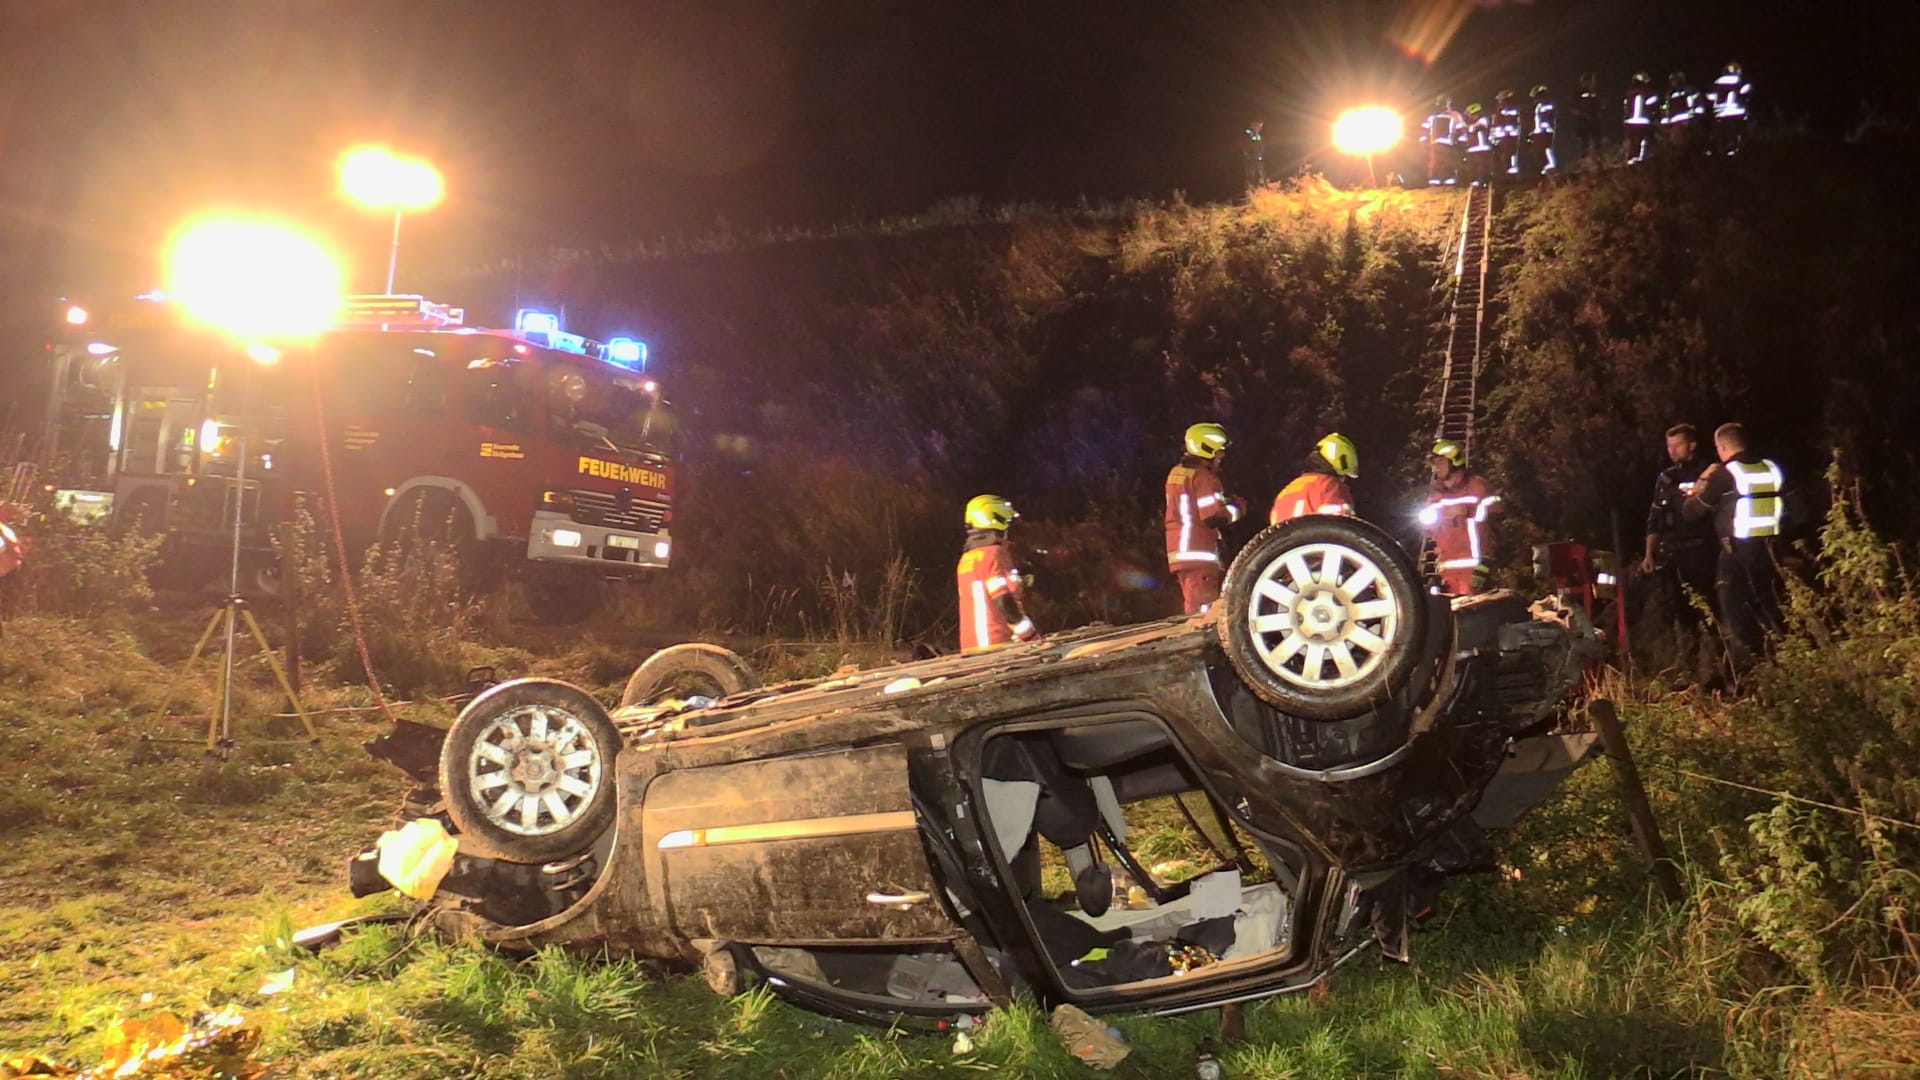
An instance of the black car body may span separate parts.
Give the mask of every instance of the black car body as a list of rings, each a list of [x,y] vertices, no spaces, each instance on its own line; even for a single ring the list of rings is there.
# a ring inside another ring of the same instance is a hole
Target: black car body
[[[1301,989],[1373,943],[1404,957],[1407,914],[1431,877],[1491,865],[1477,812],[1503,825],[1515,808],[1481,805],[1490,785],[1505,784],[1526,803],[1545,793],[1585,747],[1540,749],[1555,708],[1597,650],[1597,637],[1579,613],[1505,593],[1451,601],[1422,592],[1408,558],[1383,532],[1347,519],[1308,518],[1265,531],[1235,561],[1213,613],[1118,628],[1095,627],[989,651],[709,697],[658,699],[644,665],[622,706],[608,714],[585,692],[549,680],[521,680],[491,689],[470,703],[440,751],[438,812],[458,833],[462,852],[432,900],[441,924],[511,951],[558,945],[703,966],[717,989],[763,979],[785,997],[836,1015],[886,1021],[973,1011],[1020,991],[1093,1011],[1179,1011]],[[1220,853],[1220,868],[1193,883],[1159,879],[1131,852],[1129,808],[1168,799]],[[1103,869],[1075,875],[1071,894],[1047,897],[1039,855],[1073,847]],[[688,669],[728,691],[726,653],[699,646]],[[1103,899],[1102,876],[1137,885],[1132,906]],[[1337,636],[1343,611],[1365,647]],[[648,664],[671,669],[671,649]]]

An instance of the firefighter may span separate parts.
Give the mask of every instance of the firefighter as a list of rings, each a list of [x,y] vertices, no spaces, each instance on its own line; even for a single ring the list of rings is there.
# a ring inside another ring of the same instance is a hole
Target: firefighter
[[[1008,528],[1018,516],[1010,502],[999,495],[985,494],[970,499],[965,508],[965,522],[969,530],[957,568],[961,645],[963,653],[978,652],[1016,640],[1029,641],[1039,637],[1034,625],[1023,609],[1027,581],[1015,563],[1007,541]]]
[[[1491,542],[1489,517],[1501,500],[1482,478],[1466,469],[1464,448],[1454,440],[1438,439],[1429,453],[1433,479],[1426,502],[1418,516],[1423,532],[1434,543],[1436,575],[1442,592],[1455,596],[1473,596],[1485,590],[1491,578]]]
[[[1165,526],[1168,563],[1181,588],[1185,613],[1204,613],[1219,595],[1222,575],[1218,530],[1241,519],[1245,513],[1244,501],[1223,491],[1218,471],[1229,443],[1225,429],[1218,424],[1202,422],[1189,426],[1184,435],[1185,454],[1168,475],[1165,490]]]
[[[1510,176],[1519,174],[1523,126],[1520,107],[1512,90],[1500,90],[1495,97],[1495,115],[1491,125],[1496,157],[1496,166]]]
[[[1634,73],[1624,104],[1623,124],[1627,164],[1636,164],[1647,160],[1651,154],[1654,135],[1658,128],[1663,98],[1653,86],[1650,75],[1644,71]]]
[[[1711,523],[1703,517],[1687,519],[1680,510],[1710,462],[1700,451],[1695,426],[1683,423],[1669,428],[1664,435],[1669,465],[1658,473],[1647,519],[1644,551],[1640,566],[1642,573],[1653,577],[1666,616],[1675,628],[1679,655],[1690,662],[1698,653],[1698,614],[1690,594],[1699,594],[1711,604],[1715,598],[1716,542]]]
[[[1699,93],[1688,80],[1684,72],[1672,72],[1669,77],[1661,123],[1664,138],[1678,157],[1693,154],[1697,148],[1700,130],[1703,125],[1703,108]]]
[[[1558,167],[1555,152],[1556,122],[1555,118],[1556,106],[1546,84],[1538,84],[1530,91],[1531,119],[1527,143],[1529,162],[1526,172],[1543,176],[1555,173]]]
[[[1736,679],[1744,675],[1764,652],[1767,635],[1779,627],[1778,575],[1772,548],[1783,527],[1785,477],[1778,464],[1751,451],[1742,424],[1726,422],[1713,433],[1717,460],[1701,473],[1691,494],[1681,506],[1684,517],[1696,520],[1711,519],[1718,546],[1715,579],[1719,615],[1727,636],[1728,653]]]
[[[1737,153],[1743,141],[1749,114],[1748,102],[1752,89],[1739,62],[1729,62],[1715,81],[1709,96],[1711,104],[1712,130],[1711,147],[1713,153],[1723,156],[1732,156]]]
[[[1270,524],[1276,525],[1296,517],[1315,514],[1352,516],[1354,503],[1346,480],[1358,477],[1358,450],[1350,439],[1338,433],[1329,433],[1319,440],[1307,458],[1303,472],[1279,492],[1270,511]]]
[[[1245,182],[1250,188],[1265,184],[1267,180],[1264,164],[1264,153],[1263,120],[1252,120],[1246,130],[1242,145],[1243,168]]]
[[[1423,123],[1421,139],[1428,147],[1428,184],[1434,186],[1458,184],[1462,152],[1466,137],[1466,119],[1454,106],[1451,97],[1441,95],[1435,98],[1433,110]]]
[[[1472,184],[1485,185],[1492,177],[1493,147],[1491,122],[1482,104],[1475,102],[1467,107],[1466,148],[1463,155],[1465,178]]]

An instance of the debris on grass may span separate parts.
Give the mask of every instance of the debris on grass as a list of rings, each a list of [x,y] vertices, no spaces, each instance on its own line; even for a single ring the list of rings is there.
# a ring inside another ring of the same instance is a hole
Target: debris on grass
[[[225,1008],[197,1014],[189,1023],[166,1011],[147,1018],[118,1020],[109,1028],[101,1063],[85,1070],[32,1056],[0,1061],[0,1080],[30,1077],[46,1077],[61,1080],[255,1080],[266,1073],[266,1067],[252,1056],[260,1037],[259,1029],[246,1026],[244,1017],[237,1011]]]
[[[1051,1013],[1050,1025],[1076,1059],[1096,1069],[1107,1070],[1115,1068],[1131,1052],[1131,1048],[1118,1032],[1075,1006],[1062,1004]]]

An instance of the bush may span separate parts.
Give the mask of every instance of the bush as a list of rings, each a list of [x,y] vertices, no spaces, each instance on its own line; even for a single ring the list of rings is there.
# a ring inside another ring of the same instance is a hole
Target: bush
[[[14,595],[6,603],[16,611],[95,616],[141,610],[153,601],[150,576],[159,559],[164,537],[128,531],[115,531],[103,524],[79,522],[54,508],[44,494],[29,505],[29,513],[13,525],[23,538],[28,558],[4,585]]]

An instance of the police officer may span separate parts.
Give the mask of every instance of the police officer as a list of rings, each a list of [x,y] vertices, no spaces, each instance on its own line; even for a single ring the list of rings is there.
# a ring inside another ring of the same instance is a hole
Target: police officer
[[[1695,426],[1684,423],[1669,428],[1665,434],[1666,451],[1670,464],[1658,473],[1646,525],[1645,548],[1640,568],[1642,573],[1653,577],[1666,615],[1675,627],[1679,656],[1690,659],[1698,655],[1700,619],[1690,594],[1699,594],[1711,604],[1715,598],[1716,543],[1712,525],[1705,517],[1685,518],[1680,510],[1710,462],[1699,451]]]
[[[1714,444],[1719,461],[1701,472],[1691,496],[1682,504],[1683,516],[1693,520],[1711,518],[1719,549],[1715,577],[1719,615],[1727,632],[1729,657],[1736,678],[1745,674],[1763,653],[1767,635],[1779,627],[1778,575],[1771,548],[1783,525],[1785,476],[1777,463],[1752,452],[1741,424],[1727,422],[1714,431]]]
[[[1601,139],[1601,123],[1603,112],[1597,88],[1597,76],[1590,72],[1580,76],[1579,92],[1567,108],[1558,132],[1556,150],[1561,168],[1576,169],[1587,158],[1597,153]]]
[[[1242,145],[1243,167],[1245,182],[1250,188],[1265,184],[1267,180],[1264,164],[1264,153],[1263,120],[1252,120],[1246,130]]]

